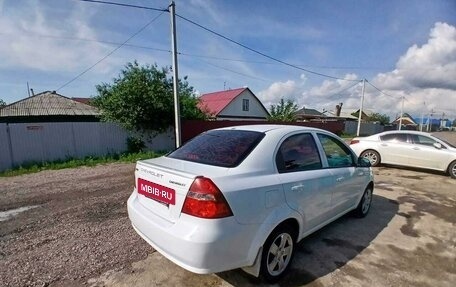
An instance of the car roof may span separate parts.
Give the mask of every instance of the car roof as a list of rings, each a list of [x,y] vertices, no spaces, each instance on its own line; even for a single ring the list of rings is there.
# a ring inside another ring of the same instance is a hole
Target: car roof
[[[316,128],[308,127],[304,126],[286,125],[257,124],[255,125],[247,125],[235,126],[220,128],[216,130],[242,130],[247,131],[268,132],[274,130],[280,130],[284,132],[303,131],[324,131],[324,130]]]
[[[386,131],[378,134],[379,135],[394,134],[400,133],[398,134],[411,134],[424,135],[428,136],[431,135],[430,133],[417,131],[407,130],[394,130],[390,131]]]

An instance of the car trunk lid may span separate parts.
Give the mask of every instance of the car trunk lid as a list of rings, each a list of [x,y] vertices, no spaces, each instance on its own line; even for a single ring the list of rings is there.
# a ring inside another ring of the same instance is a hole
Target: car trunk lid
[[[136,188],[139,194],[138,199],[139,203],[153,213],[161,217],[169,222],[173,223],[179,218],[186,195],[196,175],[191,173],[168,168],[148,162],[139,161],[136,166],[135,179]]]

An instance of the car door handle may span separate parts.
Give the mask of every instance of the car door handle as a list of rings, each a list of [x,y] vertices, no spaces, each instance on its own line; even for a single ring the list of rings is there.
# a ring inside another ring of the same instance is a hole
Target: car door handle
[[[343,175],[342,177],[338,177],[336,180],[336,182],[342,182],[344,179]]]
[[[385,143],[383,143],[381,144],[380,145],[385,147],[389,145]]]
[[[414,150],[420,150],[420,148],[418,147],[413,147]]]
[[[301,184],[299,185],[292,186],[291,190],[297,192],[303,191],[304,189],[304,185]]]

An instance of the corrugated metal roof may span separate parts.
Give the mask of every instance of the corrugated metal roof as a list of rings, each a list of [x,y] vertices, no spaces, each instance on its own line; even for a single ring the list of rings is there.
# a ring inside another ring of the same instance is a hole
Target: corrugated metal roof
[[[199,99],[200,101],[198,106],[201,110],[206,111],[206,110],[211,114],[216,116],[230,103],[245,90],[248,88],[239,88],[237,89],[229,90],[211,93],[206,94],[202,95]]]
[[[325,116],[325,115],[318,111],[314,109],[312,109],[302,108],[296,112],[296,115],[301,115],[318,116]]]
[[[95,116],[100,114],[97,108],[86,104],[75,101],[54,92],[47,91],[16,102],[6,106],[0,110],[0,117],[31,116],[58,116],[62,115],[67,116],[89,115]]]

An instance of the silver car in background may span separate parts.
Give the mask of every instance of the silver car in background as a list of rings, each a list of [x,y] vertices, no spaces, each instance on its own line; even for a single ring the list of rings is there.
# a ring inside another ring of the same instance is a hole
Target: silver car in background
[[[436,170],[448,173],[452,178],[456,178],[456,147],[451,144],[428,133],[413,131],[388,131],[366,137],[357,137],[352,140],[350,146],[358,156],[368,158],[373,166],[377,166],[380,164],[388,164]]]

